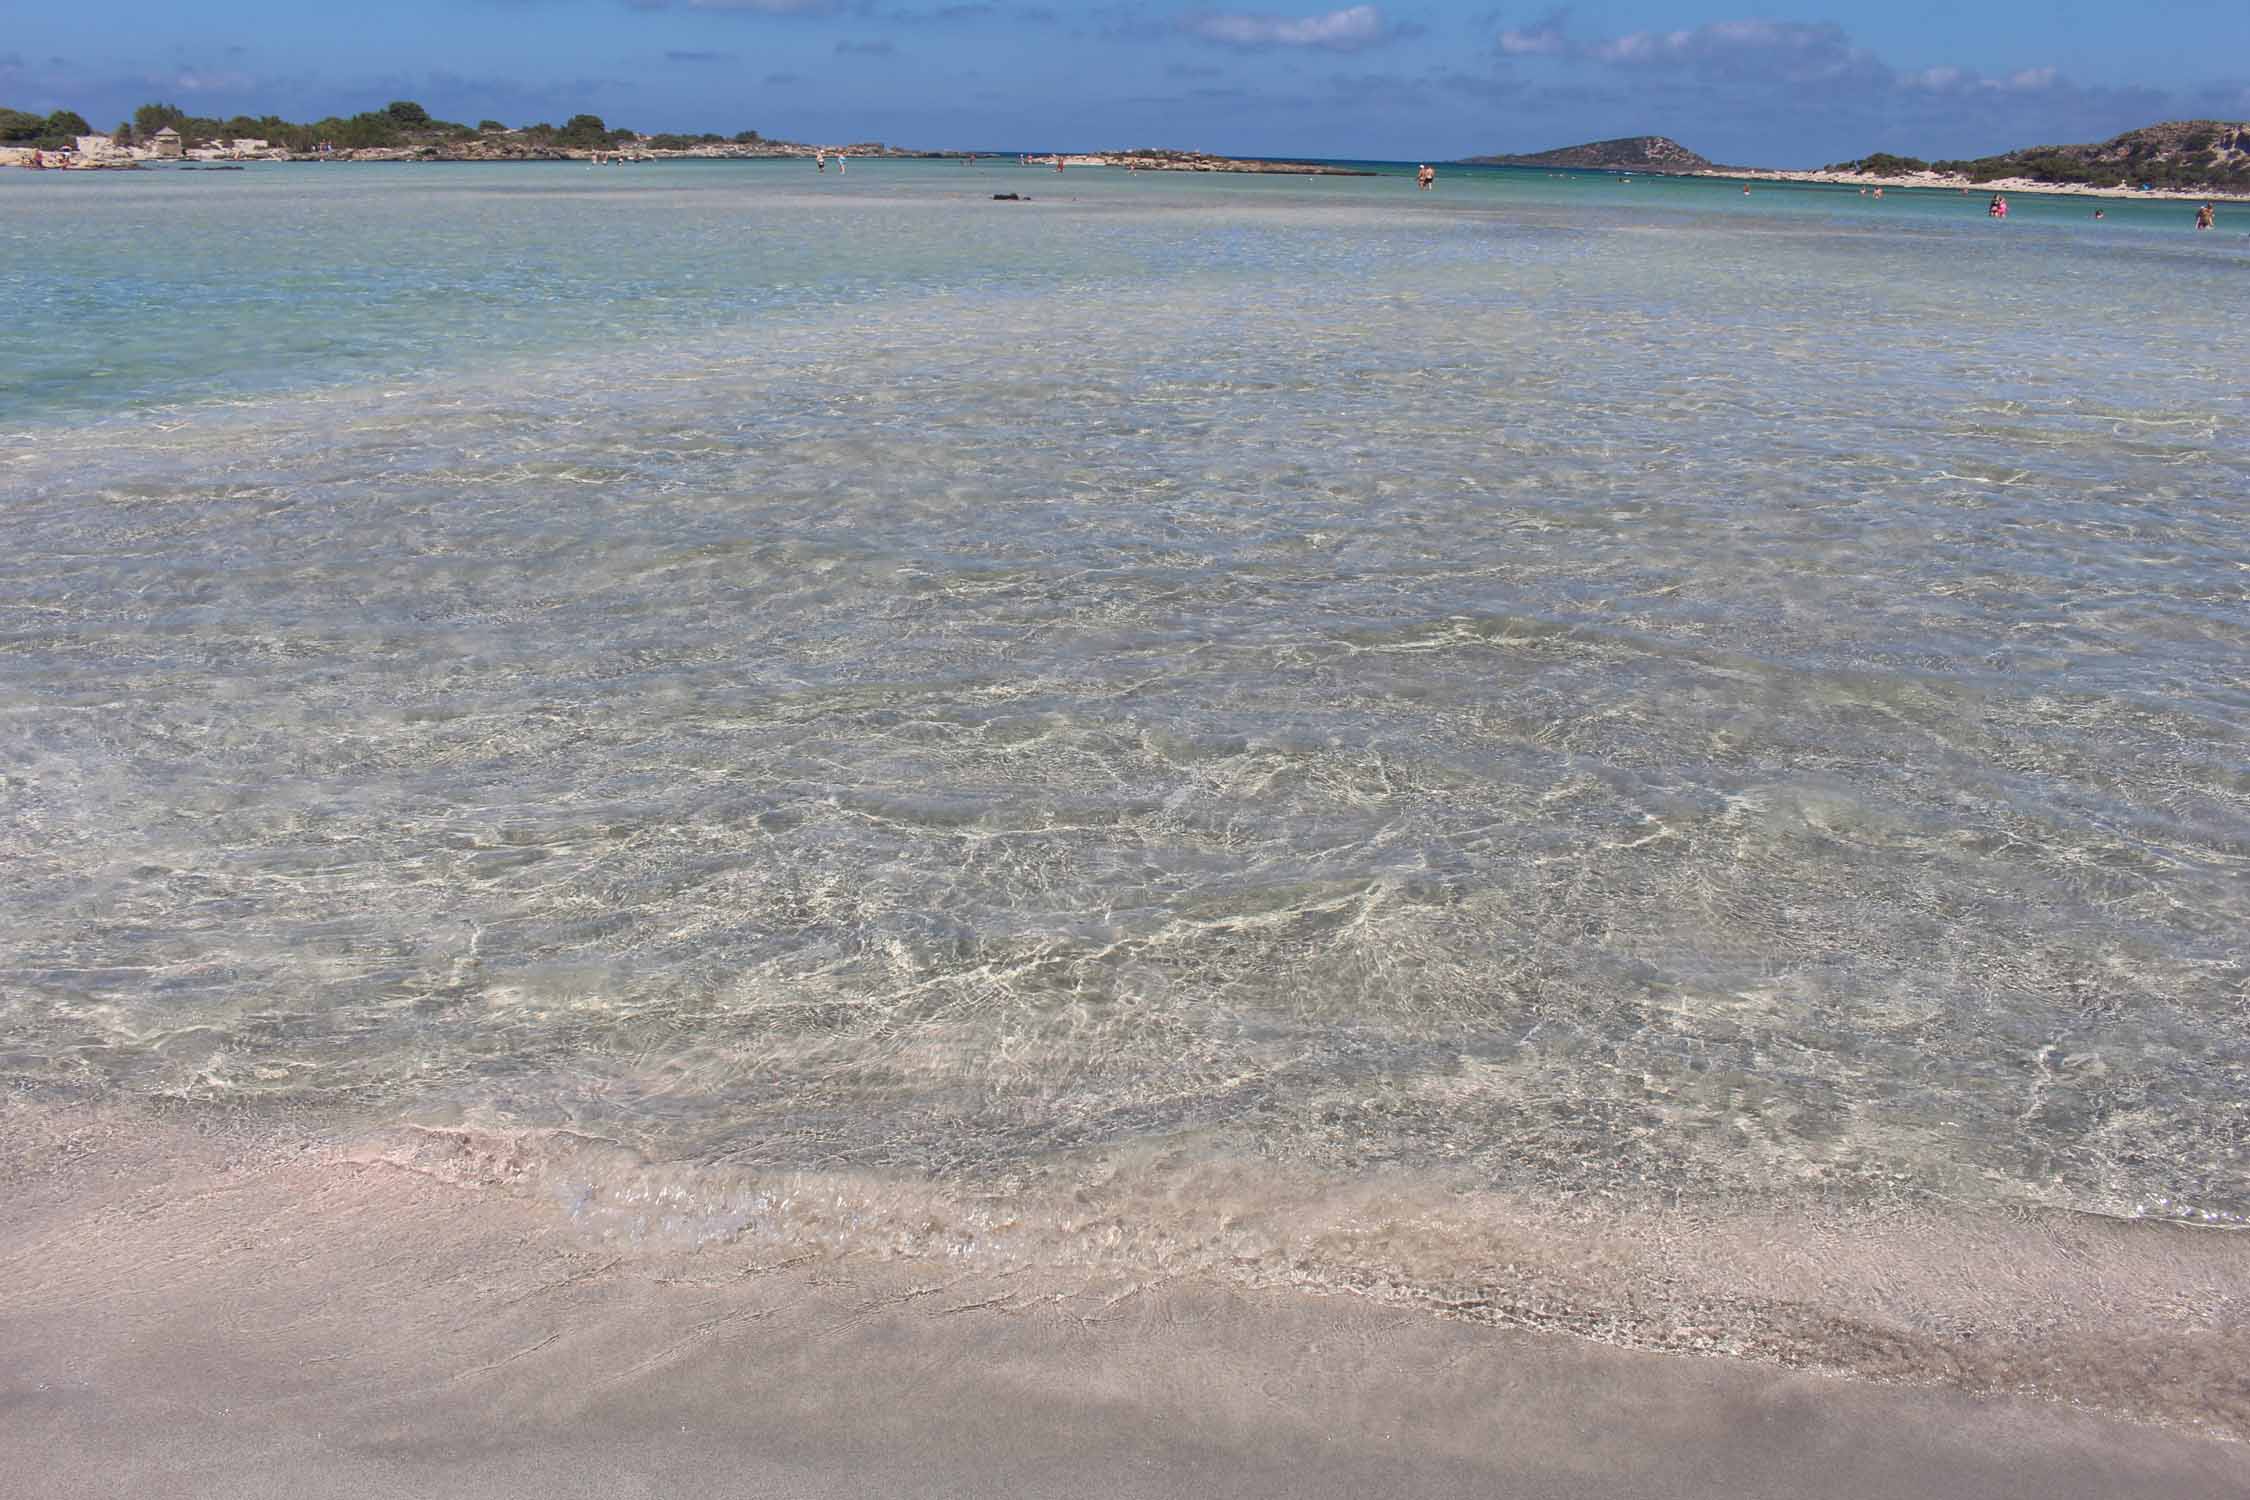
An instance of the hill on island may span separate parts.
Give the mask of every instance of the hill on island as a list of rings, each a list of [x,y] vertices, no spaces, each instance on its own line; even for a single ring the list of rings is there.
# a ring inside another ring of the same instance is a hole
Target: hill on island
[[[1594,142],[1531,154],[1477,156],[1463,159],[1466,164],[1639,171],[1655,173],[1692,173],[1712,170],[1712,162],[1664,136],[1638,136]]]
[[[2106,187],[2150,185],[2158,188],[2189,191],[2250,192],[2250,123],[2199,120],[2161,123],[2130,131],[2098,144],[2036,146],[1978,159],[1931,162],[1883,153],[1834,166],[1833,171],[1892,176],[1929,172],[1961,176],[1974,183],[2017,177],[2041,182]]]

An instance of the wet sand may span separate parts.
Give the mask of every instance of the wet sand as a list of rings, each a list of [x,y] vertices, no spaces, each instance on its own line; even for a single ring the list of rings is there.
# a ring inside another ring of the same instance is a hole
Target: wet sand
[[[761,1257],[733,1244],[688,1251],[627,1251],[590,1242],[547,1203],[209,1125],[153,1133],[124,1120],[64,1121],[14,1111],[0,1165],[0,1273],[11,1292],[0,1312],[0,1436],[17,1494],[80,1496],[1065,1495],[1994,1496],[2240,1495],[2250,1464],[2242,1447],[2040,1404],[1856,1383],[1731,1361],[1618,1350],[1572,1339],[1471,1326],[1352,1297],[1237,1292],[1194,1281],[1062,1289],[942,1264],[828,1256]]]

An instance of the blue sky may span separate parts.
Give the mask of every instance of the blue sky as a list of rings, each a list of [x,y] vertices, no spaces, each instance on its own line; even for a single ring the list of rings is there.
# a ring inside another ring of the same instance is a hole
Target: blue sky
[[[1955,157],[2044,142],[2092,140],[2167,117],[2250,118],[2250,0],[2168,0],[2134,7],[2107,0],[1896,0],[1881,5],[1668,0],[1517,6],[1454,0],[1349,5],[955,0],[402,0],[345,8],[266,0],[201,5],[107,0],[97,25],[77,6],[29,6],[0,31],[0,104],[25,109],[77,108],[101,127],[152,98],[211,115],[273,112],[304,119],[412,97],[442,117],[527,123],[587,111],[642,130],[749,129],[794,139],[994,148],[1177,146],[1217,151],[1416,159],[1540,149],[1610,136],[1657,132],[1728,163],[1803,166],[1880,150]]]

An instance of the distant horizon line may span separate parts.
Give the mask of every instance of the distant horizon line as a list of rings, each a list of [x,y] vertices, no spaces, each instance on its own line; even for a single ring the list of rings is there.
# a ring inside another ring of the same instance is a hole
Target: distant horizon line
[[[1604,136],[1537,150],[1481,150],[1450,156],[1399,157],[1291,152],[1213,150],[1204,147],[1158,146],[1069,147],[1048,145],[1031,150],[974,146],[905,146],[865,139],[840,143],[932,155],[1023,156],[1062,155],[1120,155],[1135,151],[1157,151],[1284,163],[1395,165],[1435,162],[1460,167],[1521,168],[1521,164],[1479,159],[1504,156],[1529,158],[1618,141],[1664,139],[1702,156],[1666,131],[1643,131]],[[347,116],[332,113],[311,121],[290,120],[276,113],[253,115],[243,112],[223,116],[196,114],[178,105],[153,100],[135,107],[133,115],[156,111],[216,126],[232,126],[239,123],[304,131],[387,116],[409,131],[457,129],[490,135],[489,124],[510,135],[543,130],[561,132],[582,119],[607,127],[602,117],[585,110],[567,118],[563,125],[541,120],[513,126],[490,117],[475,124],[437,119],[409,100]],[[825,143],[747,130],[730,133],[708,130],[644,130],[637,127],[616,127],[613,133],[644,141],[662,137],[740,143],[745,136],[773,145],[822,149]],[[2250,122],[2200,118],[2156,121],[2092,141],[2056,143],[2063,146],[2094,145],[2139,131],[2174,126],[2208,125],[2239,130],[2250,129]],[[1714,174],[1823,170],[1825,162],[1796,167],[1711,162],[1709,169]],[[1658,167],[1631,168],[1557,165],[1535,165],[1536,170],[1588,172],[1660,172]],[[86,134],[115,137],[116,129],[98,129],[79,111],[62,106],[43,117],[48,122],[65,115],[89,125]],[[1988,158],[2041,149],[2042,143],[1987,154]],[[405,105],[421,117],[411,124],[392,113]],[[38,116],[0,104],[0,115]],[[29,141],[0,141],[0,146],[27,146]]]

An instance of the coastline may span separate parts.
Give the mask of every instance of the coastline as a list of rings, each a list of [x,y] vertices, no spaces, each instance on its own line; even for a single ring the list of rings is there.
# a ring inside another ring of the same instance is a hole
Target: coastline
[[[507,163],[548,162],[615,163],[669,160],[812,160],[819,156],[854,159],[969,160],[971,152],[925,151],[860,144],[846,147],[827,147],[791,142],[702,144],[683,148],[624,147],[600,148],[545,146],[489,139],[452,144],[347,149],[330,152],[293,152],[283,147],[254,150],[198,149],[171,157],[141,148],[119,148],[98,156],[48,160],[44,170],[117,170],[284,163]],[[0,167],[30,167],[33,148],[0,147]]]
[[[2194,192],[2166,189],[2146,191],[2125,187],[2106,188],[2017,177],[1975,182],[1957,174],[1923,173],[1892,176],[1835,172],[1717,168],[1689,174],[1667,174],[1740,182],[1771,182],[1890,188],[1958,189],[1972,196],[1997,192],[2071,197],[2225,203],[2250,205],[2250,199],[2211,192]]]
[[[677,148],[630,146],[603,148],[533,146],[510,142],[478,141],[454,145],[360,148],[321,153],[292,152],[282,148],[245,152],[201,150],[170,158],[139,150],[48,161],[43,169],[77,171],[207,167],[258,163],[371,164],[575,162],[597,164],[632,164],[687,160],[813,160],[823,156],[836,159],[947,160],[1002,166],[1019,164],[1013,156],[956,150],[917,150],[874,146],[828,147],[797,143],[711,144]],[[1150,171],[1306,176],[1373,177],[1377,172],[1316,162],[1225,157],[1179,151],[1038,154],[1022,160],[1022,166],[1050,168],[1059,159],[1065,168],[1105,168]],[[32,148],[0,148],[0,167],[31,167]]]
[[[1219,157],[1197,152],[1132,152],[1063,154],[1059,158],[1065,167],[1098,167],[1148,171],[1231,173],[1266,175],[1369,177],[1381,175],[1371,170],[1304,161]],[[1030,157],[1030,166],[1051,165],[1057,157]]]
[[[1359,1296],[1229,1286],[1156,1268],[1061,1286],[1034,1273],[890,1253],[785,1249],[744,1236],[689,1247],[595,1241],[543,1195],[286,1136],[250,1137],[221,1118],[175,1120],[10,1106],[0,1258],[14,1293],[0,1319],[15,1360],[0,1418],[22,1482],[43,1495],[488,1495],[612,1494],[655,1481],[671,1494],[1304,1494],[1519,1492],[1580,1497],[1801,1496],[1814,1469],[1827,1496],[2229,1495],[2239,1478],[2239,1447],[2035,1401],[1843,1381],[1826,1375],[1474,1325]]]
[[[198,151],[177,159],[140,151],[118,156],[48,162],[46,170],[107,171],[261,163],[394,164],[573,162],[596,164],[646,164],[683,160],[812,160],[821,155],[842,159],[951,160],[1006,166],[1019,164],[1009,155],[884,147],[825,147],[796,143],[701,145],[675,149],[636,147],[595,149],[472,142],[462,146],[381,147],[323,153]],[[1682,171],[1654,168],[1594,169],[1618,174],[1734,182],[1954,190],[1970,195],[1997,192],[2065,197],[2250,205],[2250,197],[2166,189],[2106,188],[2014,177],[1977,183],[1956,174],[1924,173],[1901,175],[1739,168]],[[1213,156],[1195,151],[1060,153],[1064,168],[1294,176],[1373,177],[1381,174],[1367,169],[1296,160]],[[30,167],[30,148],[0,148],[0,167]],[[1052,170],[1057,154],[1033,155],[1022,165]],[[1514,166],[1519,164],[1464,160],[1454,166]]]
[[[1535,1341],[1557,1357],[1670,1361],[1724,1368],[1753,1383],[1812,1377],[1841,1390],[1921,1390],[1933,1400],[2025,1402],[2200,1441],[2250,1440],[2250,1389],[2238,1374],[2250,1350],[2238,1286],[2246,1243],[2230,1230],[2070,1213],[1939,1211],[1932,1203],[1853,1209],[1802,1202],[1738,1212],[1499,1193],[1418,1173],[1308,1173],[1220,1155],[1194,1140],[1072,1157],[995,1180],[753,1169],[648,1158],[617,1140],[570,1131],[405,1126],[347,1116],[28,1102],[0,1103],[9,1148],[0,1157],[0,1273],[25,1292],[17,1315],[84,1302],[89,1277],[123,1294],[140,1264],[176,1261],[190,1242],[270,1241],[388,1266],[411,1253],[386,1242],[391,1218],[441,1215],[543,1246],[538,1260],[661,1287],[731,1288],[785,1266],[810,1278],[875,1276],[955,1289],[953,1310],[1095,1319],[1161,1290],[1192,1299],[1349,1307],[1447,1338]],[[349,1264],[331,1264],[302,1287],[307,1302],[366,1282]],[[277,1269],[230,1268],[227,1294],[253,1305]],[[393,1206],[331,1245],[350,1215],[377,1200]],[[154,1240],[135,1248],[125,1224]]]

